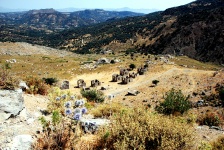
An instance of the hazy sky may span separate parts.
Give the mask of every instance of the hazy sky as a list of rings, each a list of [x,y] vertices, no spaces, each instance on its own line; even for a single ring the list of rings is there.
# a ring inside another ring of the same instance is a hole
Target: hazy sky
[[[164,10],[164,9],[189,3],[190,2],[195,1],[193,0],[0,0],[0,7],[2,7],[12,9],[36,9],[53,8],[57,9],[73,7],[74,8],[91,8],[89,9],[96,8],[120,8],[127,7],[137,9],[142,9],[140,8],[149,9],[155,9]]]

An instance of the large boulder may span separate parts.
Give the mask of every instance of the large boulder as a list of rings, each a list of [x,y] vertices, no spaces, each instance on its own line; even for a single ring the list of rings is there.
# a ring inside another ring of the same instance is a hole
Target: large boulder
[[[14,136],[13,143],[11,149],[16,150],[16,149],[19,150],[30,150],[33,142],[32,136],[30,135],[19,135],[15,137]]]
[[[8,119],[8,118],[17,116],[23,109],[24,107],[24,99],[22,95],[22,90],[20,89],[18,90],[0,90],[0,122],[2,122]]]

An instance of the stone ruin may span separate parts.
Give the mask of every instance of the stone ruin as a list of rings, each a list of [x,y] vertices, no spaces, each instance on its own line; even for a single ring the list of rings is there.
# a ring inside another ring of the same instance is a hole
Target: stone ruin
[[[140,75],[144,75],[146,71],[147,72],[148,71],[148,67],[141,67],[137,69],[138,74]]]
[[[79,79],[77,82],[77,87],[80,88],[85,88],[86,86],[86,81],[85,83],[83,79]]]
[[[117,74],[113,74],[112,77],[112,82],[116,82],[122,80],[122,76]]]
[[[124,84],[128,84],[129,82],[133,82],[133,78],[128,76],[123,76],[122,78],[122,82],[120,83]]]
[[[129,75],[129,73],[128,69],[120,69],[120,75],[122,76]]]
[[[129,78],[136,78],[138,74],[138,73],[131,72],[133,73],[129,73]]]
[[[121,82],[121,84],[128,84],[128,83],[133,81],[134,77],[135,79],[138,74],[139,73],[133,73],[135,72],[129,73],[129,70],[127,69],[120,69],[120,75],[118,74],[113,74],[112,77],[112,82],[122,81]]]
[[[99,80],[95,79],[96,80],[91,80],[91,87],[96,87],[101,85],[101,82]]]
[[[69,89],[69,81],[66,80],[62,82],[60,89],[64,90],[65,89]]]

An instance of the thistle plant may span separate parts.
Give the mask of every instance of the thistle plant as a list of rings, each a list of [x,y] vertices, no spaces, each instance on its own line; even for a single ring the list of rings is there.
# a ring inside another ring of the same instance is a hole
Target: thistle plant
[[[70,98],[71,98],[71,93],[68,91],[63,91],[59,89],[61,88],[55,87],[49,92],[48,97],[49,97],[48,110],[50,112],[54,112],[52,111],[56,110],[62,113],[66,111],[65,110],[66,108],[70,108],[72,106],[72,102]]]

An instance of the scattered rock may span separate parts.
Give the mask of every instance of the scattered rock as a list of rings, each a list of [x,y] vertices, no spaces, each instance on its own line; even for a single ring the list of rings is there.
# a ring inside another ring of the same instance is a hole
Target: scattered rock
[[[148,100],[143,100],[143,102],[148,102]]]
[[[210,129],[214,129],[217,130],[222,131],[222,128],[221,128],[217,126],[211,126]]]
[[[133,91],[128,91],[128,94],[126,94],[126,96],[129,95],[136,96],[138,96],[136,95],[140,93],[140,92],[136,90],[131,90]]]
[[[12,116],[13,117],[17,116],[23,109],[24,107],[24,99],[22,95],[22,90],[0,90],[0,122],[2,122],[6,120]]]
[[[19,86],[23,91],[25,91],[29,89],[29,88],[25,82],[24,81],[20,81]]]

